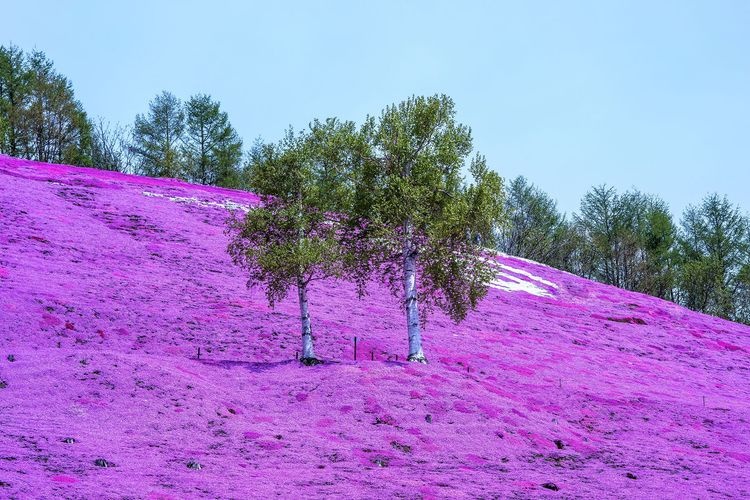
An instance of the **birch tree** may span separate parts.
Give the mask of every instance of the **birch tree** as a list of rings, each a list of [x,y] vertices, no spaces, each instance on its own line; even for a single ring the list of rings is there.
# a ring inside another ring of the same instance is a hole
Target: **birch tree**
[[[470,159],[472,140],[469,128],[456,122],[454,104],[448,96],[414,97],[385,109],[378,119],[369,118],[361,130],[370,146],[365,159],[355,170],[356,194],[350,214],[352,223],[359,237],[354,239],[362,250],[358,268],[364,273],[378,272],[396,296],[402,298],[407,327],[408,361],[427,363],[423,348],[421,331],[427,312],[436,306],[457,322],[463,320],[485,295],[495,273],[483,247],[493,247],[495,230],[503,215],[503,196],[502,181],[498,174],[488,169],[484,157],[477,155]],[[462,173],[466,166],[475,182],[471,185],[465,184]]]
[[[342,203],[351,198],[341,169],[346,167],[338,148],[349,141],[344,139],[354,131],[354,125],[331,119],[324,123],[314,122],[309,132],[295,133],[290,129],[284,138],[277,144],[259,144],[252,150],[249,171],[249,187],[261,195],[261,204],[247,213],[243,218],[236,218],[229,223],[228,229],[231,239],[228,250],[234,262],[249,273],[248,287],[259,286],[264,288],[269,305],[273,306],[296,289],[299,304],[302,345],[301,361],[306,365],[314,365],[322,362],[315,356],[310,309],[310,283],[316,280],[342,277],[345,253],[335,213],[343,208]]]

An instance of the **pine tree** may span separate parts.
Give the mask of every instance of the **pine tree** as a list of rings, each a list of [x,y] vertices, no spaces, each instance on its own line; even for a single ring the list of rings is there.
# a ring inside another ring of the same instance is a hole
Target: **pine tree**
[[[238,168],[242,155],[242,141],[230,123],[226,112],[221,111],[219,103],[211,100],[210,96],[203,94],[192,96],[185,106],[186,124],[183,150],[188,177],[191,181],[202,184],[218,185],[228,187],[237,187],[239,183],[238,176]]]
[[[136,115],[133,131],[132,150],[136,158],[140,173],[150,176],[179,178],[184,176],[180,155],[184,126],[184,113],[180,101],[171,93],[164,91],[150,102],[148,115]]]
[[[651,198],[644,217],[643,232],[643,263],[639,291],[664,299],[674,300],[674,293],[676,266],[676,254],[675,250],[677,231],[668,207],[664,201],[655,197]]]
[[[681,265],[680,284],[680,301],[689,308],[729,319],[739,319],[737,304],[736,298],[744,289],[747,276],[746,268],[750,265],[750,224],[747,217],[743,216],[738,207],[731,204],[727,198],[713,194],[706,197],[699,206],[689,206],[685,211],[681,222],[682,230],[679,239]]]
[[[370,146],[365,159],[356,166],[356,196],[349,216],[357,238],[351,238],[360,254],[359,267],[362,273],[380,272],[395,295],[402,298],[406,317],[409,361],[426,362],[421,339],[421,327],[427,311],[436,305],[457,322],[462,320],[486,293],[495,272],[484,247],[494,248],[494,233],[503,213],[502,179],[487,167],[484,157],[477,155],[470,161],[469,168],[476,184],[465,185],[461,173],[472,150],[472,140],[469,128],[455,122],[454,104],[448,96],[414,97],[385,109],[378,120],[369,117],[361,132]]]
[[[585,236],[585,240],[591,259],[591,270],[593,278],[605,283],[620,287],[622,283],[621,273],[617,263],[620,256],[620,243],[618,237],[621,227],[621,219],[619,215],[619,198],[614,188],[602,185],[595,187],[585,195],[581,203],[580,216],[576,216],[576,222]]]
[[[618,287],[666,298],[673,297],[675,228],[667,204],[657,197],[634,190],[619,194],[613,187],[596,186],[587,193],[581,203],[581,215],[576,217],[576,225],[582,237],[582,255],[589,259],[582,267],[589,270],[581,275]]]

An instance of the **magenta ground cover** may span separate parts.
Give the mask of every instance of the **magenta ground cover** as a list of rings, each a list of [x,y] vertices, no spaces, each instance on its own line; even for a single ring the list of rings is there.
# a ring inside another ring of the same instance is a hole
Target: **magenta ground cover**
[[[307,369],[294,361],[299,345],[296,295],[270,310],[261,290],[246,290],[244,275],[228,260],[223,224],[230,210],[241,210],[259,201],[253,194],[186,183],[0,157],[0,498],[127,496],[145,498],[310,496],[435,498],[508,496],[741,497],[750,495],[750,328],[693,312],[665,301],[595,283],[531,262],[499,255],[498,278],[479,310],[458,326],[437,312],[431,316],[423,337],[430,365],[405,364],[405,321],[395,299],[376,283],[363,301],[345,281],[314,284],[310,296],[316,351],[328,363]],[[353,360],[353,336],[358,336],[358,361]]]

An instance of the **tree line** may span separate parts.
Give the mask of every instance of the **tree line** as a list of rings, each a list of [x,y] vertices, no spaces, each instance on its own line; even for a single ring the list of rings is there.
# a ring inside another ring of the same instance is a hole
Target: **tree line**
[[[674,301],[695,310],[750,324],[750,223],[739,207],[715,193],[687,208],[677,223],[663,199],[634,190],[621,193],[609,186],[595,186],[582,198],[578,214],[561,214],[552,198],[521,176],[506,183],[492,203],[502,200],[503,223],[490,228],[467,230],[475,240],[456,238],[452,218],[470,216],[466,202],[447,203],[463,188],[461,173],[467,170],[477,179],[486,178],[484,158],[466,159],[471,137],[466,127],[452,121],[453,103],[437,95],[424,101],[412,100],[385,109],[379,118],[370,117],[361,125],[334,119],[313,122],[308,131],[289,131],[279,143],[256,142],[247,153],[225,110],[207,94],[195,94],[183,103],[167,90],[156,95],[130,126],[113,125],[100,118],[92,121],[76,98],[72,84],[41,51],[25,52],[13,45],[0,47],[0,153],[41,161],[88,166],[152,176],[179,178],[196,183],[254,190],[268,196],[266,208],[301,232],[322,236],[332,231],[323,214],[347,214],[348,220],[327,237],[325,256],[343,252],[341,259],[315,265],[314,248],[306,235],[296,252],[306,255],[300,284],[315,278],[341,276],[344,268],[362,286],[374,268],[394,271],[383,276],[392,289],[406,294],[405,304],[439,306],[458,319],[482,292],[459,280],[449,285],[453,272],[476,262],[460,261],[443,268],[445,256],[476,244],[550,265],[590,279]],[[409,185],[413,175],[423,175],[413,162],[449,162],[450,154],[460,167],[449,172],[438,169],[419,181],[432,182],[442,175],[443,191]],[[422,145],[417,141],[430,119],[441,121],[446,147],[434,150],[432,138]],[[403,290],[405,269],[418,269],[426,288],[421,292]],[[360,259],[351,267],[353,255],[364,255],[367,241],[389,242],[389,253],[371,251],[371,263]],[[333,236],[359,244],[358,252],[332,245]],[[424,217],[438,212],[445,225],[424,223]],[[357,213],[369,223],[354,231],[351,217]],[[269,299],[280,299],[280,284],[267,281],[271,288]],[[296,209],[276,204],[296,195]],[[422,268],[403,257],[421,254]],[[400,225],[398,231],[385,231],[396,219]],[[307,199],[311,192],[322,198],[312,203]],[[476,270],[479,276],[487,270],[480,266]],[[414,233],[421,223],[424,234]],[[430,117],[426,110],[444,115]],[[267,280],[266,271],[255,277]],[[389,205],[383,200],[402,200]],[[296,160],[307,166],[293,166]]]
[[[54,69],[53,64],[40,50],[27,54],[14,46],[7,47],[0,46],[0,152],[13,156],[48,162],[91,165],[92,135],[91,123],[80,102],[75,99],[72,83]]]
[[[678,224],[673,217],[666,202],[658,197],[633,190],[621,193],[611,186],[596,186],[589,190],[581,201],[579,212],[570,218],[560,213],[551,197],[522,177],[517,177],[508,184],[506,192],[506,208],[509,222],[500,229],[498,250],[533,260],[594,280],[676,302],[691,309],[739,322],[750,323],[750,218],[726,198],[715,194],[708,195],[696,205],[687,206]]]
[[[77,99],[70,81],[54,69],[53,64],[42,51],[25,52],[12,45],[0,47],[0,153],[38,161],[86,166],[151,176],[180,178],[191,182],[231,187],[241,187],[241,165],[243,157],[243,142],[229,121],[228,114],[208,94],[195,94],[184,103],[165,90],[150,101],[147,113],[137,114],[132,126],[113,125],[100,118],[96,120],[90,119]]]

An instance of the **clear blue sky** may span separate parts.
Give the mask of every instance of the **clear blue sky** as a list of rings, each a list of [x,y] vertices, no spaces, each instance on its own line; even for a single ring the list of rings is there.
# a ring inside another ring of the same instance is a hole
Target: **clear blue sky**
[[[248,146],[258,136],[275,141],[289,124],[300,128],[315,117],[335,116],[356,121],[412,94],[447,93],[456,101],[459,120],[473,128],[476,148],[487,156],[490,165],[507,178],[522,174],[556,198],[562,211],[573,212],[588,187],[605,182],[622,190],[633,187],[663,196],[678,215],[688,203],[697,203],[707,192],[721,192],[746,210],[750,209],[750,1],[630,0],[477,2],[343,1],[254,2],[5,0],[0,5],[0,43],[46,51],[61,72],[70,78],[89,115],[129,124],[155,94],[166,88],[184,99],[197,92],[208,92],[221,103]]]

